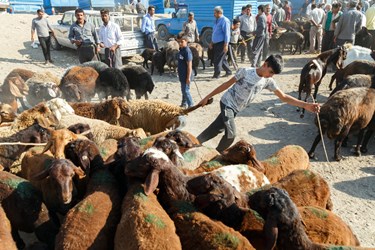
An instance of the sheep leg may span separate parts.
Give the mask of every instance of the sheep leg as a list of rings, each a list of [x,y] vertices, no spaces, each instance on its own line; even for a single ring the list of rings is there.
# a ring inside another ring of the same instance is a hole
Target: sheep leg
[[[346,126],[341,134],[336,138],[335,143],[335,149],[334,158],[336,161],[340,161],[342,158],[340,154],[341,152],[341,147],[343,142],[348,135],[349,134],[350,126]]]
[[[374,131],[373,129],[368,129],[364,137],[364,139],[360,148],[360,151],[363,153],[367,153],[368,149],[367,150],[367,145]]]
[[[333,74],[331,78],[331,80],[329,86],[329,90],[332,91],[332,87],[333,83],[336,79],[336,74],[337,72]],[[336,82],[336,87],[337,85],[337,80]]]
[[[12,228],[15,228],[12,226],[11,234],[13,238],[16,243],[16,245],[18,249],[23,249],[25,248],[25,244],[23,240],[20,236],[18,232],[18,230]]]
[[[361,156],[361,150],[360,152],[361,144],[362,140],[363,140],[365,129],[361,129],[358,135],[357,142],[355,149],[354,155],[359,156]]]
[[[314,159],[317,160],[317,159],[314,152],[315,152],[316,147],[319,143],[321,139],[321,137],[320,132],[316,137],[308,154],[310,159]],[[323,130],[322,133],[324,134]]]
[[[153,75],[154,69],[154,64],[152,62],[151,69],[151,75]]]
[[[201,69],[205,70],[205,62],[202,56],[200,59],[201,63],[202,61],[202,66],[203,68]]]

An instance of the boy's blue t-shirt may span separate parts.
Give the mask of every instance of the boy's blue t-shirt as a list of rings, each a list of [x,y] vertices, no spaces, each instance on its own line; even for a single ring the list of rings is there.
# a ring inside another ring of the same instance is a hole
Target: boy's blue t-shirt
[[[186,82],[187,74],[187,63],[188,61],[192,61],[193,57],[192,53],[189,47],[182,47],[184,48],[180,48],[180,50],[178,54],[178,73],[180,82]]]

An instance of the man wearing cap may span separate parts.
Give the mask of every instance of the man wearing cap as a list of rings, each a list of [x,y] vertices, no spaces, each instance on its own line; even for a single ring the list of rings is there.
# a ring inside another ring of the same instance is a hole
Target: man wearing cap
[[[199,41],[199,35],[197,25],[195,20],[194,19],[194,14],[193,12],[189,12],[188,17],[188,19],[185,23],[184,21],[182,32],[183,30],[184,35],[188,38],[188,42],[190,43]]]
[[[99,49],[99,42],[94,25],[86,21],[85,18],[84,11],[81,9],[75,9],[75,15],[77,20],[70,28],[69,35],[68,37],[72,44],[76,44],[79,58],[79,62],[82,63],[89,61],[95,61],[99,60],[97,53]]]
[[[357,10],[356,9],[358,2],[357,0],[350,0],[349,4],[349,8],[348,11],[343,14],[340,18],[336,26],[336,28],[334,32],[334,41],[336,45],[337,46],[341,46],[345,44],[345,42],[348,42],[354,44],[355,42],[355,36],[357,32],[361,29],[362,23],[362,17],[361,13]]]

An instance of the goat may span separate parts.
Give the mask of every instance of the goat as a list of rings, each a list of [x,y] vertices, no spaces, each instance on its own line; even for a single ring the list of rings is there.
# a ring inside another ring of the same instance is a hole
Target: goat
[[[362,87],[375,88],[375,75],[355,74],[356,75],[351,75],[349,76],[340,83],[330,94],[330,97],[338,91],[345,89],[357,87]]]
[[[306,92],[305,103],[309,97],[311,93],[312,87],[315,86],[314,94],[313,96],[314,100],[316,100],[318,89],[324,76],[325,76],[327,70],[327,66],[332,62],[339,70],[342,66],[342,62],[346,57],[346,51],[344,47],[340,47],[335,49],[329,50],[322,53],[314,59],[308,62],[303,68],[301,72],[300,78],[300,82],[298,92],[299,92],[298,99],[301,100],[302,92]],[[304,113],[305,109],[302,109],[300,116],[302,118],[304,117]]]

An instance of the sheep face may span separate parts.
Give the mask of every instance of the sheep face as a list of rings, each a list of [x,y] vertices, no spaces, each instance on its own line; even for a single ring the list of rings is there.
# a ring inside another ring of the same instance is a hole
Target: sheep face
[[[44,128],[37,124],[34,124],[34,125],[26,129],[27,130],[31,131],[28,133],[23,134],[22,138],[21,139],[22,142],[39,143],[47,142],[49,139],[50,135],[48,130]]]
[[[166,139],[167,138],[174,141],[180,146],[188,148],[192,148],[194,145],[194,144],[190,138],[180,131],[179,130],[175,130],[170,132],[166,135]]]
[[[129,161],[133,160],[141,155],[142,153],[140,145],[140,141],[138,138],[134,137],[124,137],[118,141],[118,148],[116,154],[116,158],[119,159],[121,158],[128,162]]]
[[[16,77],[9,77],[8,80],[9,88],[10,92],[13,96],[18,97],[20,98],[25,96],[28,95],[29,88],[23,79],[19,76],[14,76]]]
[[[65,158],[64,150],[66,145],[70,142],[75,140],[78,139],[78,136],[72,132],[67,129],[61,129],[59,130],[54,130],[50,131],[51,135],[51,137],[49,141],[45,147],[43,151],[43,153],[47,151],[49,149],[56,159],[61,159]]]
[[[77,85],[72,83],[73,84],[67,84],[65,87],[64,97],[67,101],[72,102],[78,102],[83,101],[82,98],[82,93],[78,86]]]
[[[14,120],[17,116],[13,109],[11,105],[7,104],[0,104],[0,112],[1,122],[10,122],[14,121]]]
[[[178,158],[183,159],[184,159],[179,150],[179,148],[176,142],[165,137],[160,137],[156,139],[153,145],[153,147],[154,147],[164,152],[172,161],[176,163],[178,159]]]

